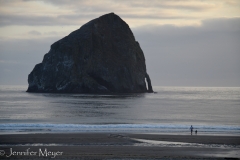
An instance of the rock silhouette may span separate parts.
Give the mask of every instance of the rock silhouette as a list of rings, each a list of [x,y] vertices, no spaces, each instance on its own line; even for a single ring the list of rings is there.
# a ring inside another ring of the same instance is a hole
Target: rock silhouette
[[[125,93],[148,92],[153,92],[150,79],[146,71],[145,58],[139,44],[135,39],[133,34],[128,25],[118,16],[113,13],[109,13],[98,18],[92,20],[85,24],[79,29],[71,33],[67,36],[51,45],[50,51],[46,54],[44,56],[42,63],[37,64],[29,75],[28,80],[29,85],[27,92],[71,93]],[[145,77],[148,83],[148,90],[146,86]]]

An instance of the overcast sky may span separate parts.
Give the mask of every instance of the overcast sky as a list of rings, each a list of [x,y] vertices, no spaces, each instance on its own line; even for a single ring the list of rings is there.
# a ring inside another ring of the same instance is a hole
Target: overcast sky
[[[42,62],[43,57],[49,50],[51,44],[79,28],[87,22],[104,14],[113,12],[121,17],[131,28],[145,55],[146,60],[147,70],[152,80],[153,85],[164,86],[190,86],[223,87],[240,87],[240,0],[129,0],[44,0],[0,0],[0,85],[27,85],[27,79],[28,75],[36,64]]]

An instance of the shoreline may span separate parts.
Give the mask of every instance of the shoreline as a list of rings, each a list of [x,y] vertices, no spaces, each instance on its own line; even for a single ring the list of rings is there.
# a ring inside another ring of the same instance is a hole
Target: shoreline
[[[173,124],[169,123],[159,123],[161,124],[151,123],[110,123],[81,124],[73,123],[29,123],[27,122],[15,123],[1,123],[0,126],[1,134],[24,134],[47,133],[51,133],[55,134],[60,133],[101,133],[139,133],[154,134],[158,134],[189,135],[190,133],[189,124],[185,124],[177,123]],[[227,136],[231,135],[236,136],[240,136],[240,126],[238,125],[211,124],[207,125],[199,124],[194,124],[194,131],[197,130],[199,135],[220,135]],[[195,135],[195,131],[193,134]]]
[[[169,132],[143,131],[109,131],[111,130],[103,131],[76,131],[72,132],[60,131],[50,131],[44,130],[46,131],[25,131],[7,132],[2,132],[1,131],[0,136],[9,135],[29,135],[53,134],[70,134],[68,135],[75,134],[83,134],[81,135],[88,134],[118,134],[131,135],[135,135],[139,134],[144,135],[156,135],[163,136],[167,135],[171,136],[204,136],[223,137],[240,137],[240,133],[223,133],[211,132],[213,133],[205,132],[198,132],[197,134],[193,133],[191,134],[191,132]]]
[[[36,134],[14,134],[0,135],[0,150],[6,153],[0,158],[7,158],[6,155],[10,155],[11,153],[10,149],[17,152],[26,152],[27,150],[34,152],[38,152],[41,150],[43,154],[45,150],[50,151],[53,153],[62,152],[62,155],[56,155],[56,159],[72,159],[76,158],[89,159],[144,159],[175,159],[173,158],[182,159],[213,159],[236,158],[240,158],[240,136],[217,136],[195,135],[176,135],[148,134],[126,133],[49,133],[40,133]],[[35,159],[47,158],[45,157],[51,158],[51,154],[47,156],[43,155],[39,156],[21,155],[12,155],[10,159],[21,159],[26,158]]]
[[[0,133],[0,136],[9,135],[24,135],[45,134],[78,134],[134,134],[151,135],[157,135],[162,136],[166,135],[173,136],[191,136],[191,134],[185,133],[170,133],[164,132],[166,133],[149,132],[135,132],[137,131],[131,132],[119,132],[115,131],[117,132],[4,132]],[[196,134],[198,135],[192,134],[192,136],[206,136],[229,137],[240,137],[240,135],[238,134],[216,134],[203,133],[199,134]]]

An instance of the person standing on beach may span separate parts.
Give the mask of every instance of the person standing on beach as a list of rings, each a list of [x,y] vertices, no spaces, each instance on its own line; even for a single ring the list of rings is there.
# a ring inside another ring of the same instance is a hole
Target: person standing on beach
[[[191,131],[191,136],[193,131],[193,126],[191,125],[190,129]]]

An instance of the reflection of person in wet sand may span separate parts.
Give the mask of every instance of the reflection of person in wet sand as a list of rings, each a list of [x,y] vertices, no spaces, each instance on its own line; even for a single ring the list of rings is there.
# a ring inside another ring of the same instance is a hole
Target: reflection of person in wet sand
[[[191,136],[193,131],[193,126],[191,125],[190,129],[191,131]]]

